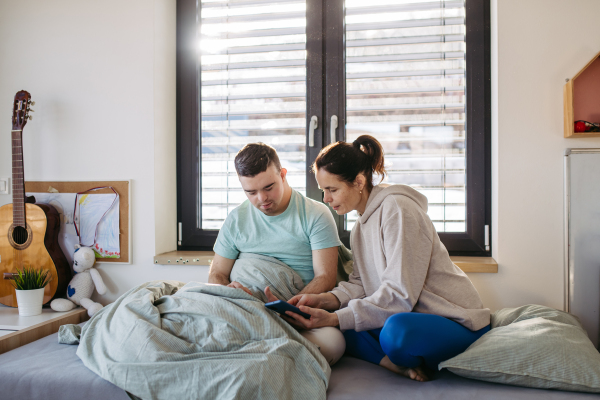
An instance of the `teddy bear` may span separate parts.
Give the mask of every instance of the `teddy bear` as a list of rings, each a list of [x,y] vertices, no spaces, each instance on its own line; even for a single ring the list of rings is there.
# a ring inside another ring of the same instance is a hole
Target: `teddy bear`
[[[75,274],[69,283],[67,290],[67,299],[62,298],[54,299],[49,306],[55,311],[68,311],[79,305],[87,309],[90,318],[98,311],[104,307],[101,304],[90,300],[95,287],[98,293],[102,295],[106,292],[106,287],[100,274],[93,266],[95,262],[95,254],[93,249],[89,247],[78,247],[74,253],[74,260],[73,267]]]

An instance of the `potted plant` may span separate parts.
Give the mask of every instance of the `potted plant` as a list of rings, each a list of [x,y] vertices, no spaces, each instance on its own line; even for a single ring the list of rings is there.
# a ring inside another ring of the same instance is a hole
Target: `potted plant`
[[[45,286],[49,283],[52,277],[49,270],[37,270],[30,266],[22,269],[17,268],[17,272],[13,274],[11,283],[15,287],[19,314],[21,316],[32,316],[42,314],[43,299]]]

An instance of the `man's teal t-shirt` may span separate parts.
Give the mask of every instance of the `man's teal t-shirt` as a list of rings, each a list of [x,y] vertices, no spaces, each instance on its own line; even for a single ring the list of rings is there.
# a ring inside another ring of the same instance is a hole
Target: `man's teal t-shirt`
[[[257,209],[247,200],[231,212],[227,217],[219,233],[213,250],[221,256],[230,259],[237,259],[239,253],[254,253],[273,257],[285,263],[296,271],[307,285],[314,277],[312,250],[341,246],[334,219],[328,208],[323,204],[307,198],[296,191],[292,190],[290,202],[286,210],[278,216],[268,216]]]

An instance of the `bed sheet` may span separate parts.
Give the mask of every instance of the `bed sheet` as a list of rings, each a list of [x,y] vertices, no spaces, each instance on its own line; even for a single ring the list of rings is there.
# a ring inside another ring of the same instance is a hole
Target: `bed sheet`
[[[599,398],[592,394],[515,387],[466,379],[445,371],[438,374],[437,379],[425,383],[415,382],[398,376],[384,369],[351,357],[343,357],[332,369],[327,399],[332,400],[361,400],[375,397],[379,400],[403,399],[426,400],[451,400],[455,399],[502,400],[516,399],[525,400],[572,400]],[[57,343],[57,333],[1,355],[0,356],[0,399],[7,400],[40,399],[57,400],[125,400],[129,399],[125,391],[106,381],[86,368],[75,353],[76,346],[62,345]]]

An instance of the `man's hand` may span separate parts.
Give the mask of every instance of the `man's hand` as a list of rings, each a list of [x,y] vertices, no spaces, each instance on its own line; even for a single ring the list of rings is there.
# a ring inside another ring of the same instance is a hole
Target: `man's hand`
[[[301,290],[300,294],[317,294],[326,292],[333,289],[335,286],[336,282],[338,251],[338,246],[329,248],[312,251],[314,278]]]
[[[253,296],[252,292],[247,288],[243,286],[243,285],[236,281],[233,281],[227,285],[229,287],[241,289],[250,295]]]
[[[336,313],[330,313],[324,310],[303,306],[299,306],[300,310],[303,312],[311,315],[310,319],[306,319],[299,315],[290,311],[286,311],[286,315],[285,319],[293,325],[305,329],[313,329],[328,326],[332,326],[334,327],[339,325],[339,320]]]
[[[267,300],[267,302],[271,302],[278,301],[279,299],[273,295],[271,291],[269,286],[267,286],[264,290]],[[292,318],[288,316],[279,314],[278,315],[292,325],[297,327],[298,328],[303,328],[303,326],[299,324]]]
[[[215,253],[209,272],[208,283],[215,284],[226,285],[230,285],[230,274],[234,264],[235,260],[225,258]]]
[[[267,286],[264,290],[265,296],[266,294],[267,302],[269,302],[278,301],[279,299],[273,295],[271,291],[269,286]]]

